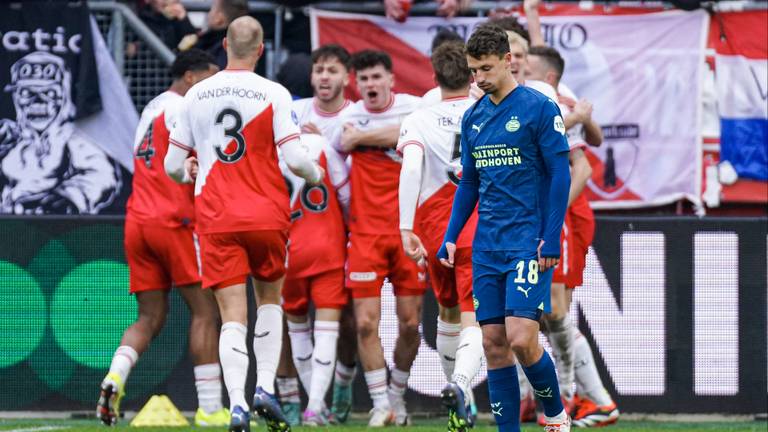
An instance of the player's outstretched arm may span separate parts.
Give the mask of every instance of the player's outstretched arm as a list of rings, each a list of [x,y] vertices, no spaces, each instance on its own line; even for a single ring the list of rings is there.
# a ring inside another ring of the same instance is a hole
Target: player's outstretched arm
[[[426,252],[419,238],[413,233],[414,219],[419,196],[423,172],[422,171],[424,152],[420,144],[414,141],[401,144],[398,148],[402,151],[403,159],[400,175],[399,188],[399,207],[401,238],[406,255],[419,262],[424,256]]]
[[[284,143],[280,147],[283,153],[284,159],[291,172],[298,176],[304,178],[310,185],[316,185],[321,183],[325,174],[324,170],[310,158],[307,147],[303,145],[297,136],[296,138]]]
[[[586,157],[582,148],[574,148],[569,152],[569,157],[571,168],[571,182],[568,197],[568,202],[567,206],[570,207],[574,200],[580,195],[592,174],[592,169]]]
[[[455,244],[464,226],[474,210],[479,197],[479,181],[474,158],[468,148],[462,134],[461,150],[462,158],[462,176],[455,194],[451,215],[442,246],[438,252],[437,256],[445,267],[453,267],[453,253],[449,253],[449,243],[454,251],[455,249]]]

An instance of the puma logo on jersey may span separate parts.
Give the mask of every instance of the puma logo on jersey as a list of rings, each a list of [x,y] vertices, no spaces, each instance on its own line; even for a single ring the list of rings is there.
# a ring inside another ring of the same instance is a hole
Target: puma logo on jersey
[[[522,288],[524,287],[518,286],[517,287],[517,291],[523,292],[522,293],[526,296],[524,297],[528,298],[528,294],[532,287],[531,287],[527,289]]]
[[[479,126],[474,124],[471,125],[472,129],[477,131],[478,133],[480,132],[482,127],[484,123],[481,123]]]

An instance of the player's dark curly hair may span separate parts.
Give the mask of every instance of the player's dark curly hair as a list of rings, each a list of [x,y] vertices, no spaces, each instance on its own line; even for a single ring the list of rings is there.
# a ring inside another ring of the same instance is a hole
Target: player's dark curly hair
[[[326,44],[312,51],[311,55],[312,65],[320,61],[336,58],[345,68],[349,70],[351,66],[351,55],[345,48],[337,44]]]
[[[558,80],[562,78],[565,64],[564,59],[556,49],[548,46],[534,46],[529,49],[529,55],[533,55],[541,57],[557,74]]]
[[[463,42],[452,41],[444,43],[437,47],[432,53],[431,60],[436,79],[440,87],[449,90],[457,90],[465,88],[470,84],[471,78],[471,73],[468,67],[465,48]]]
[[[382,65],[387,71],[392,72],[392,61],[390,56],[384,51],[370,50],[363,50],[352,55],[352,65],[355,70],[358,71],[377,66],[378,65]]]
[[[491,55],[495,55],[501,57],[510,52],[508,37],[505,31],[501,27],[491,24],[483,24],[475,29],[466,45],[467,54],[472,57],[478,59],[484,56]]]
[[[500,27],[506,31],[511,31],[520,35],[527,41],[530,46],[531,41],[529,32],[515,17],[511,16],[506,16],[502,17],[494,18],[488,20],[485,24],[491,24],[496,25]]]
[[[180,52],[176,57],[170,68],[169,72],[172,78],[175,79],[181,78],[187,71],[199,71],[208,70],[211,65],[216,65],[216,61],[210,53],[195,48],[194,48]]]

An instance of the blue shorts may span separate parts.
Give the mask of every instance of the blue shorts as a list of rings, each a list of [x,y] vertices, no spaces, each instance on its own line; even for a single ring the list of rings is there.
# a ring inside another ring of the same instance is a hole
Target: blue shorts
[[[552,268],[542,273],[540,272],[536,253],[530,254],[508,251],[474,251],[473,252],[473,294],[477,322],[502,319],[506,316],[520,316],[536,319],[543,313],[551,313],[551,295],[550,291],[553,272]]]

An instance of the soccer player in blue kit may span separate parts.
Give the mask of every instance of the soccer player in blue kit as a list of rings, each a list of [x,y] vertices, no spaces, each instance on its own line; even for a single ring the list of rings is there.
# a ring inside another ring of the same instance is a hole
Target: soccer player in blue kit
[[[467,43],[468,64],[476,83],[486,94],[465,113],[462,122],[461,142],[462,176],[455,195],[451,217],[438,257],[448,268],[453,265],[456,239],[479,200],[479,219],[473,245],[473,292],[477,319],[482,326],[484,350],[487,358],[489,398],[499,432],[519,432],[519,390],[515,360],[519,361],[545,411],[547,432],[570,432],[570,420],[562,405],[554,363],[538,342],[539,320],[542,314],[550,311],[550,287],[553,270],[560,257],[560,231],[563,224],[570,182],[568,147],[562,115],[556,103],[540,93],[518,84],[510,71],[511,57],[506,33],[498,26],[484,25],[477,28]],[[463,395],[459,391],[455,410],[465,415]]]

